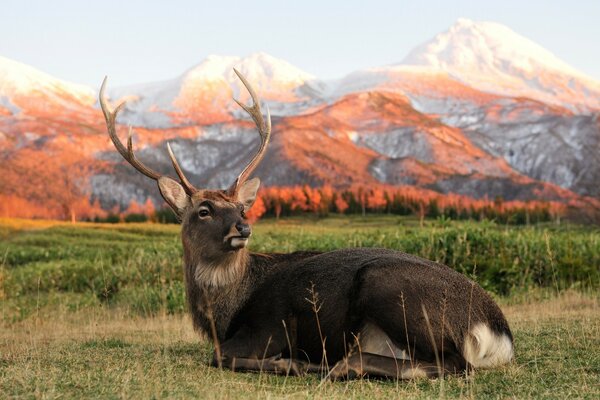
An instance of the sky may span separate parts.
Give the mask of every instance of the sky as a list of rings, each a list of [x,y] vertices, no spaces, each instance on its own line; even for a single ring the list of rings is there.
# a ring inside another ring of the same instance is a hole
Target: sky
[[[458,18],[463,17],[478,21],[498,22],[541,45],[572,66],[600,81],[600,52],[597,47],[600,36],[600,0],[542,1],[535,0],[461,1],[392,1],[314,0],[290,1],[248,0],[244,1],[164,0],[103,0],[99,1],[69,0],[3,0],[0,4],[0,55],[26,64],[65,80],[97,87],[106,74],[115,86],[172,79],[197,64],[210,54],[244,56],[262,50],[323,79],[339,78],[357,69],[398,63],[415,47],[450,27]]]

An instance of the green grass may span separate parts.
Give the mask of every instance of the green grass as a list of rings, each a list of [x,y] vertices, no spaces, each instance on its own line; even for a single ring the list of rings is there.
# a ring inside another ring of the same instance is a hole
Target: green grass
[[[212,350],[208,342],[193,332],[185,310],[181,266],[181,249],[177,226],[141,224],[114,225],[94,224],[67,224],[44,221],[0,220],[0,397],[35,398],[163,398],[282,397],[301,398],[460,397],[483,398],[596,398],[600,397],[600,309],[597,295],[600,281],[600,230],[574,226],[505,227],[489,223],[430,221],[421,229],[416,220],[382,216],[365,218],[291,219],[261,222],[254,227],[252,249],[261,252],[312,249],[326,250],[352,246],[392,247],[444,263],[473,277],[494,294],[505,311],[515,335],[516,362],[504,368],[476,372],[473,376],[406,382],[361,380],[341,383],[320,382],[319,377],[289,378],[260,374],[238,374],[207,367]]]

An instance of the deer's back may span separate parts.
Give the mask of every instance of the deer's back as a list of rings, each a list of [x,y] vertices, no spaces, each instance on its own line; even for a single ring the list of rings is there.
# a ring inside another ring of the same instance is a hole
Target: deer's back
[[[496,331],[508,331],[508,326],[499,308],[482,288],[461,274],[446,266],[416,256],[393,250],[372,248],[351,248],[300,257],[291,253],[289,262],[284,255],[278,256],[277,262],[250,298],[230,327],[229,336],[242,326],[251,331],[273,332],[281,329],[282,323],[292,317],[297,321],[298,347],[307,354],[315,357],[321,354],[322,340],[326,338],[328,356],[341,359],[346,345],[367,321],[374,322],[380,325],[391,324],[390,329],[398,332],[399,338],[409,334],[426,336],[427,332],[406,332],[401,327],[423,327],[423,308],[428,313],[433,329],[440,330],[445,321],[451,321],[456,328],[452,340],[461,340],[469,325],[481,321],[492,321],[492,328]]]

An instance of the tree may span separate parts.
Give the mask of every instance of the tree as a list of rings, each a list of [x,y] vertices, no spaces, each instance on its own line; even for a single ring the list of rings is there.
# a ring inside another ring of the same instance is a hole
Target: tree
[[[322,199],[321,194],[318,189],[313,189],[308,186],[304,186],[304,192],[306,196],[307,209],[317,214],[321,211],[321,201]]]
[[[304,211],[308,210],[307,198],[304,190],[300,187],[297,186],[292,188],[290,193],[291,199],[291,210]]]
[[[101,169],[103,163],[91,160],[82,154],[75,151],[68,151],[48,149],[44,151],[29,148],[25,148],[14,154],[12,160],[5,160],[2,181],[0,185],[0,195],[18,197],[24,199],[31,205],[36,205],[37,212],[35,216],[68,219],[75,223],[78,216],[87,216],[102,213],[100,209],[93,206],[89,200],[89,178],[93,172]],[[16,208],[9,211],[12,216],[23,216],[28,214],[29,210],[23,210]]]
[[[334,189],[329,185],[325,185],[320,189],[321,197],[321,202],[320,213],[327,216],[330,211],[334,211],[334,198],[336,197],[336,193],[332,190]]]
[[[255,222],[257,220],[263,215],[264,215],[267,210],[265,203],[262,197],[263,196],[257,196],[257,197],[251,209],[246,213],[247,217],[251,222]]]
[[[374,189],[367,195],[367,202],[369,209],[375,211],[379,211],[383,209],[387,204],[386,198],[383,190],[379,189]]]
[[[337,211],[338,212],[342,214],[347,210],[349,206],[347,202],[344,200],[342,196],[336,196],[335,199],[334,203]]]

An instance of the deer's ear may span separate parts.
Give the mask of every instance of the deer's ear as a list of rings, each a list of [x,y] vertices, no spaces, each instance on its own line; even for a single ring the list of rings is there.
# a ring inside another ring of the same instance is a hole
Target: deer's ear
[[[242,203],[244,207],[244,211],[247,211],[251,208],[255,201],[260,184],[260,178],[253,178],[243,183],[238,190],[237,200]]]
[[[162,196],[179,218],[181,218],[185,209],[191,205],[191,199],[186,193],[183,187],[176,181],[168,177],[163,176],[159,178],[158,183],[159,189]]]

